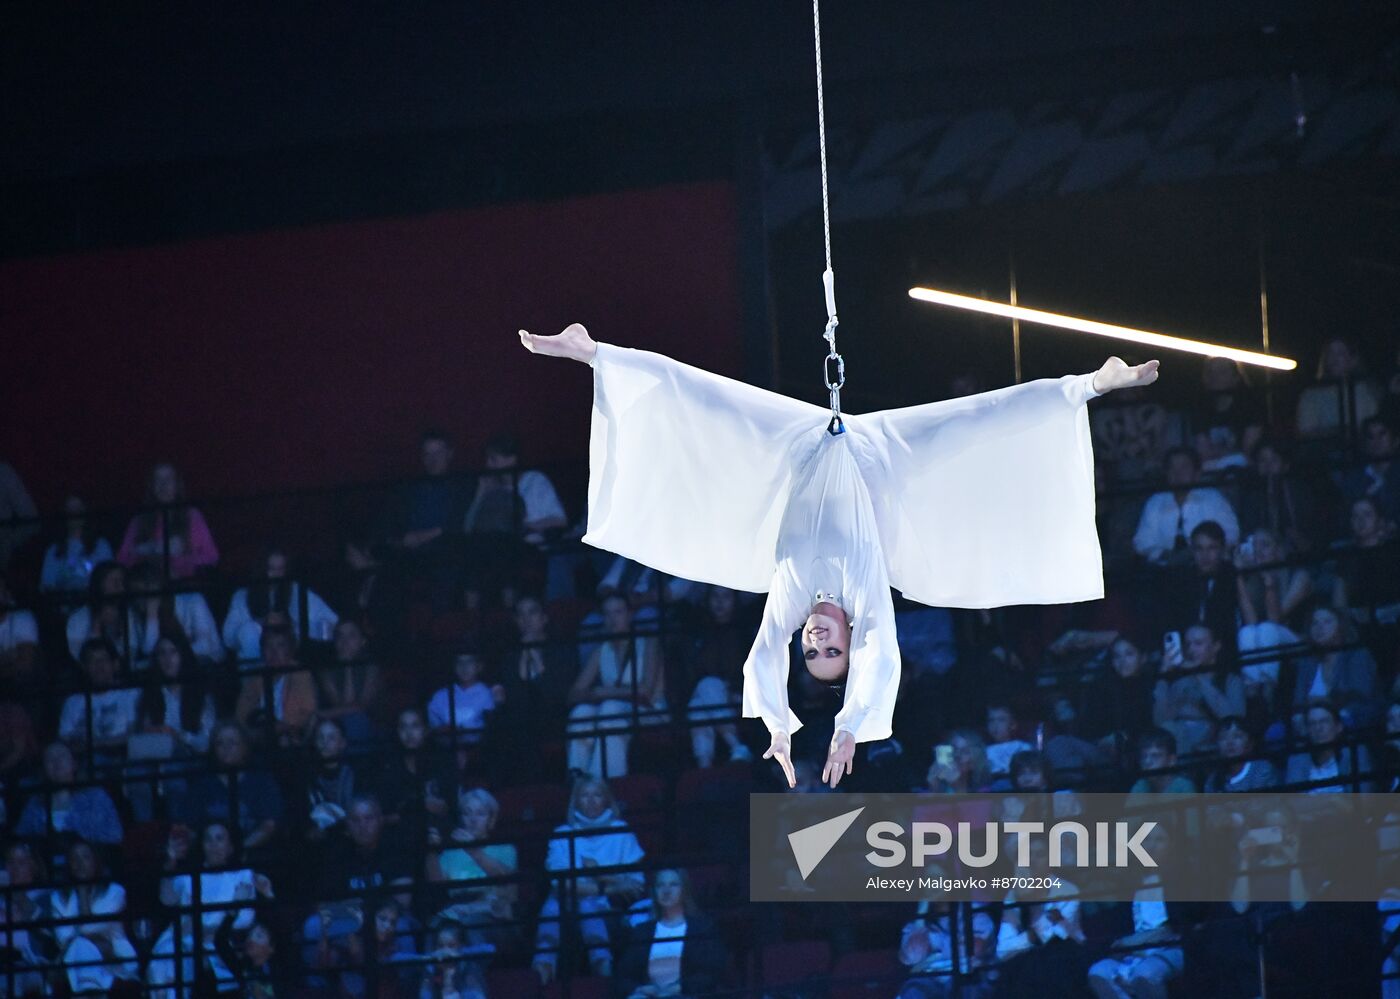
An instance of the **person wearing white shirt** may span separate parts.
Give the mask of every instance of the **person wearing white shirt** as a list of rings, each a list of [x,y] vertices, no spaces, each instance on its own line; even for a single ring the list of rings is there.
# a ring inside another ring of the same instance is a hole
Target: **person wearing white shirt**
[[[552,483],[542,471],[530,470],[508,475],[519,466],[519,449],[514,435],[502,433],[492,437],[486,444],[484,465],[490,474],[479,477],[476,495],[464,519],[464,530],[471,532],[477,525],[477,518],[489,496],[503,485],[508,488],[510,479],[514,478],[516,494],[522,506],[520,526],[529,542],[543,541],[542,532],[567,526],[567,515]]]
[[[1167,561],[1177,551],[1185,551],[1192,533],[1201,522],[1214,521],[1225,531],[1227,548],[1233,548],[1239,540],[1240,529],[1235,511],[1224,495],[1214,488],[1196,486],[1201,466],[1195,452],[1187,448],[1174,448],[1168,452],[1165,462],[1168,490],[1154,494],[1145,503],[1133,541],[1135,551],[1143,558],[1156,563]]]
[[[1131,367],[1113,357],[1097,373],[1040,381],[926,406],[832,419],[830,412],[646,352],[597,343],[576,323],[554,338],[519,332],[527,350],[589,363],[594,377],[587,543],[684,579],[768,594],[763,624],[744,669],[743,715],[763,719],[772,741],[766,757],[776,759],[793,785],[790,738],[802,724],[788,707],[789,646],[799,626],[808,670],[820,682],[845,685],[824,775],[834,786],[850,769],[856,743],[888,738],[901,673],[890,587],[931,606],[972,608],[1099,599],[1103,594],[1102,559],[1094,519],[1093,458],[1085,402],[1106,391],[1156,381],[1157,362]]]
[[[142,563],[130,570],[128,578],[135,629],[131,636],[132,667],[141,670],[150,665],[150,658],[163,631],[178,629],[183,632],[197,656],[214,661],[222,661],[224,653],[216,620],[203,596],[197,592],[161,593],[160,570],[148,563]]]
[[[222,644],[242,662],[256,661],[260,656],[260,645],[263,623],[270,614],[276,614],[290,626],[295,637],[301,639],[302,609],[302,584],[288,579],[288,560],[285,552],[277,547],[267,552],[264,566],[265,582],[235,590],[222,629]],[[317,641],[330,641],[339,618],[319,595],[307,588],[305,598],[308,637]]]
[[[437,690],[430,699],[427,712],[429,727],[434,733],[455,731],[460,741],[474,743],[480,741],[488,714],[496,708],[501,687],[491,688],[480,680],[481,664],[475,653],[463,652],[454,657],[454,685]]]
[[[117,662],[115,651],[105,639],[90,639],[82,645],[80,659],[90,689],[69,696],[63,703],[59,723],[59,738],[80,752],[124,748],[127,739],[135,729],[140,691],[135,689],[111,689],[116,682]]]
[[[128,939],[121,919],[126,903],[126,892],[119,883],[106,881],[92,844],[77,840],[67,850],[68,872],[73,885],[50,893],[51,914],[54,919],[68,920],[84,916],[114,916],[118,918],[91,923],[64,923],[53,928],[54,938],[68,967],[67,976],[73,992],[110,991],[116,979],[137,980],[139,976],[136,951]],[[112,959],[114,963],[102,964],[103,959]]]

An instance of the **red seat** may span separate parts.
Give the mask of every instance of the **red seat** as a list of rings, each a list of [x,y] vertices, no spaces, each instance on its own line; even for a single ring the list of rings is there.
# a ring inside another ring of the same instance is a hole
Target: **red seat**
[[[727,764],[723,766],[688,770],[679,777],[676,789],[676,800],[678,804],[690,804],[713,801],[728,798],[739,798],[747,794],[753,784],[751,763],[741,761]]]
[[[894,950],[860,951],[846,954],[837,960],[831,971],[832,983],[831,999],[883,999],[895,993],[905,974]]]
[[[566,992],[562,983],[554,982],[542,992],[545,999],[562,999],[566,996],[570,999],[611,999],[612,993],[610,979],[596,976],[581,978],[575,978],[570,981]],[[514,995],[502,991],[501,996]]]
[[[541,990],[538,976],[532,968],[518,968],[514,969],[493,969],[489,971],[487,979],[488,988],[487,992],[489,996],[512,997],[516,999],[532,999],[540,994]]]
[[[500,807],[500,818],[503,824],[534,826],[545,825],[551,828],[564,822],[570,791],[564,783],[525,785],[502,789],[495,794]]]
[[[632,774],[613,779],[609,783],[614,796],[622,806],[623,815],[631,821],[635,821],[637,817],[659,813],[663,805],[664,791],[664,783],[660,778],[646,774]]]
[[[766,987],[798,984],[816,975],[827,974],[831,961],[829,944],[825,941],[799,941],[767,945],[759,957],[760,983]]]

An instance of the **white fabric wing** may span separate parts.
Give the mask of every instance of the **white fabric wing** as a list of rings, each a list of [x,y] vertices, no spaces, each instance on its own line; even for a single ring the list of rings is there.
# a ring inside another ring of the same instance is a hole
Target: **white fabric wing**
[[[827,411],[651,353],[599,343],[594,360],[594,400],[591,429],[588,528],[583,541],[671,575],[751,592],[767,591],[773,576],[775,547],[792,475],[787,453],[803,432],[825,422]]]
[[[1085,402],[1094,395],[1091,374],[1042,380],[949,401],[846,418],[849,429],[865,440],[855,452],[873,502],[891,583],[910,599],[938,607],[973,608],[1095,600],[1103,597],[1102,559],[1096,527],[1093,455]]]

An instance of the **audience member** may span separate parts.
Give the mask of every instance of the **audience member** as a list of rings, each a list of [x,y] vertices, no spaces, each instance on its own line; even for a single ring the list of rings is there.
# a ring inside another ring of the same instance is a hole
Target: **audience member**
[[[1089,966],[1084,946],[1086,938],[1081,926],[1077,886],[1049,867],[1048,842],[1039,838],[1030,839],[1029,864],[1016,869],[1016,875],[1034,887],[1014,888],[1005,896],[996,944],[999,965],[994,994],[998,999],[1046,999],[1050,997],[1078,997]]]
[[[584,945],[588,948],[590,965],[595,975],[612,976],[611,933],[606,915],[625,911],[645,893],[644,875],[639,871],[610,872],[594,875],[581,872],[634,865],[643,860],[643,849],[620,814],[607,782],[587,775],[575,780],[568,808],[568,820],[557,827],[547,849],[546,868],[556,876],[539,916],[534,967],[545,984],[556,976],[561,944],[560,927],[563,905],[574,905]]]
[[[1362,451],[1368,462],[1361,466],[1348,469],[1343,473],[1334,473],[1334,480],[1346,501],[1353,501],[1365,497],[1371,499],[1384,519],[1393,522],[1400,518],[1400,467],[1395,461],[1397,450],[1400,446],[1400,437],[1389,417],[1375,416],[1366,419],[1362,427]]]
[[[1286,626],[1303,603],[1314,594],[1313,575],[1303,566],[1286,565],[1291,553],[1287,545],[1269,528],[1256,528],[1236,550],[1235,562],[1240,620],[1243,628],[1263,622]]]
[[[160,901],[176,917],[155,941],[146,977],[156,999],[227,991],[229,985],[235,981],[234,974],[215,947],[220,928],[231,918],[233,930],[250,928],[255,920],[255,902],[274,898],[271,880],[248,867],[238,867],[238,854],[230,828],[219,821],[205,825],[200,836],[200,867],[193,873],[175,873],[185,865],[190,845],[189,836],[172,836],[167,848],[166,877],[160,882]],[[182,955],[177,969],[174,954]],[[184,988],[170,988],[179,981]],[[193,957],[199,955],[198,968]],[[246,903],[230,907],[228,903]]]
[[[215,725],[211,735],[211,773],[190,782],[186,793],[171,802],[172,818],[194,827],[217,823],[227,826],[245,851],[260,850],[272,842],[284,817],[282,797],[275,781],[264,770],[251,768],[248,737],[242,727],[235,721],[221,721]]]
[[[614,593],[603,599],[604,625],[608,638],[594,651],[570,690],[569,699],[574,706],[570,712],[568,761],[571,771],[615,778],[627,774],[630,733],[603,735],[625,729],[635,724],[661,721],[665,703],[664,670],[658,638],[632,634],[634,619],[628,600]]]
[[[1119,755],[1118,747],[1130,742],[1153,724],[1152,714],[1153,694],[1157,679],[1141,648],[1130,638],[1121,635],[1110,644],[1108,657],[1109,669],[1097,671],[1086,693],[1081,728],[1084,734],[1096,740],[1115,758]]]
[[[94,566],[113,560],[114,556],[108,541],[95,533],[86,515],[86,506],[78,496],[65,497],[63,508],[64,517],[56,536],[46,549],[40,573],[40,591],[49,594],[70,595],[86,593]]]
[[[1366,639],[1388,658],[1395,645],[1394,629],[1400,620],[1400,573],[1395,572],[1400,546],[1396,539],[1395,525],[1381,517],[1374,500],[1363,498],[1352,502],[1350,512],[1352,546],[1339,557],[1332,601],[1335,606],[1352,608],[1354,617],[1367,628]]]
[[[105,916],[117,918],[88,923],[62,923],[52,928],[73,994],[99,992],[109,994],[118,980],[133,982],[139,980],[137,953],[128,938],[121,919],[126,907],[126,893],[122,885],[110,879],[93,846],[78,839],[67,847],[67,884],[49,894],[51,917],[60,920],[74,920],[82,917]]]
[[[137,670],[149,666],[151,654],[161,634],[180,633],[187,638],[196,655],[212,661],[222,661],[224,654],[215,620],[203,596],[196,592],[164,593],[158,569],[150,563],[140,563],[129,572],[127,583],[131,612],[130,620],[135,629],[130,633],[131,666]]]
[[[461,793],[458,801],[461,824],[444,842],[440,835],[430,835],[425,874],[430,882],[446,884],[448,904],[438,912],[437,921],[457,924],[463,929],[466,942],[475,945],[490,945],[501,948],[513,940],[517,886],[513,884],[472,884],[487,879],[512,877],[518,871],[517,849],[509,843],[492,842],[500,805],[489,792],[480,787]]]
[[[1227,716],[1218,723],[1216,731],[1217,748],[1220,760],[1218,765],[1206,779],[1203,790],[1207,793],[1226,793],[1249,792],[1275,788],[1280,784],[1279,776],[1268,759],[1255,758],[1254,739],[1243,718],[1236,716]]]
[[[43,754],[43,775],[47,788],[31,796],[25,804],[15,829],[16,836],[37,839],[55,834],[68,833],[86,842],[98,844],[116,844],[122,840],[123,828],[115,805],[105,789],[94,784],[77,787],[77,764],[71,749],[62,742],[54,742],[45,747]]]
[[[499,685],[491,688],[481,680],[481,660],[474,651],[458,652],[453,658],[454,684],[435,691],[429,702],[427,712],[429,728],[434,734],[451,736],[455,744],[474,744],[480,742],[489,716],[505,697],[504,688]]]
[[[1163,728],[1153,728],[1144,733],[1138,741],[1138,763],[1141,776],[1132,786],[1130,793],[1134,795],[1173,793],[1192,793],[1196,790],[1192,781],[1184,775],[1174,772],[1178,759],[1177,741],[1171,732]]]
[[[316,677],[319,693],[318,716],[338,719],[352,745],[363,745],[369,743],[375,731],[371,716],[378,703],[383,685],[380,668],[369,653],[367,638],[362,623],[350,618],[344,618],[334,623],[332,634],[333,660],[317,671]]]
[[[1172,646],[1169,633],[1163,658],[1161,674],[1154,691],[1154,723],[1172,733],[1182,753],[1193,753],[1209,738],[1217,721],[1229,715],[1243,715],[1247,709],[1243,679],[1223,654],[1222,644],[1214,631],[1207,624],[1195,624],[1186,630],[1180,650]]]
[[[61,709],[58,731],[59,737],[73,747],[78,754],[91,762],[106,764],[118,759],[130,735],[136,730],[140,689],[116,687],[118,663],[116,651],[105,638],[87,639],[81,647],[79,656],[85,679],[83,690],[66,698]]]
[[[1316,441],[1345,435],[1379,412],[1384,397],[1382,389],[1364,375],[1362,358],[1355,344],[1345,337],[1335,337],[1326,341],[1320,353],[1316,373],[1316,383],[1304,389],[1298,399],[1294,426],[1298,436],[1305,441]]]
[[[1240,496],[1239,513],[1242,526],[1247,532],[1266,527],[1297,552],[1309,552],[1318,537],[1318,505],[1314,491],[1307,480],[1292,470],[1289,455],[1282,441],[1265,437],[1253,451],[1251,467],[1240,479],[1237,485]]]
[[[1308,751],[1293,754],[1287,761],[1285,783],[1290,786],[1326,782],[1323,786],[1307,788],[1307,793],[1340,793],[1352,791],[1369,791],[1373,789],[1370,777],[1373,771],[1369,754],[1364,745],[1345,745],[1340,742],[1344,734],[1343,719],[1334,704],[1320,698],[1308,703],[1304,715]]]
[[[1197,401],[1189,415],[1196,449],[1204,471],[1213,473],[1239,469],[1247,464],[1246,456],[1262,436],[1266,417],[1262,401],[1247,385],[1238,364],[1225,358],[1206,358],[1203,364],[1201,384],[1204,391],[1197,396]]]
[[[172,464],[162,463],[155,466],[150,473],[145,500],[147,508],[133,518],[127,527],[117,554],[117,560],[128,567],[144,562],[157,566],[163,575],[171,579],[186,579],[218,563],[219,554],[209,527],[199,510],[185,503],[186,494],[183,480]]]
[[[1018,721],[1011,704],[994,702],[988,705],[986,713],[987,744],[985,748],[988,770],[995,777],[1009,773],[1011,760],[1017,753],[1035,748],[1028,743],[1016,737],[1018,733]]]
[[[661,869],[652,876],[651,917],[628,929],[620,948],[613,994],[620,999],[643,999],[660,996],[695,996],[707,994],[722,986],[727,959],[717,924],[702,912],[692,896],[689,881],[684,872],[676,869]]]
[[[1181,976],[1186,961],[1179,929],[1173,925],[1174,903],[1168,902],[1160,871],[1147,870],[1144,874],[1141,886],[1135,891],[1130,906],[1133,931],[1114,940],[1110,954],[1093,964],[1089,970],[1088,983],[1097,999],[1167,999],[1169,983]],[[1164,826],[1157,826],[1147,843],[1148,852],[1155,858],[1163,857],[1167,849],[1168,835]]]
[[[145,758],[199,755],[207,753],[215,719],[214,702],[208,691],[193,651],[183,634],[163,635],[156,644],[152,658],[154,665],[138,703],[139,733],[169,737],[171,744],[167,753],[157,753],[148,747]]]
[[[263,580],[255,584],[237,589],[232,596],[221,632],[223,646],[240,661],[251,661],[259,657],[262,626],[270,621],[290,628],[295,639],[330,640],[338,618],[320,596],[289,576],[287,554],[282,548],[274,546],[268,549],[263,562]],[[303,632],[303,617],[307,626]]]
[[[137,629],[132,608],[125,599],[127,579],[125,567],[115,562],[105,562],[94,566],[90,577],[87,598],[84,605],[74,610],[67,618],[66,631],[68,649],[73,661],[80,661],[82,645],[90,639],[106,639],[121,658],[127,658],[128,636],[134,634]]]
[[[736,593],[729,589],[712,585],[706,593],[704,611],[699,624],[699,637],[692,652],[692,674],[695,678],[688,706],[688,718],[692,723],[739,716],[742,667],[756,629],[738,620]],[[692,725],[690,729],[692,751],[698,765],[704,769],[714,765],[717,738],[725,744],[730,760],[751,760],[751,753],[740,739],[734,721],[721,724]]]
[[[302,744],[308,735],[318,707],[315,683],[310,672],[300,664],[290,629],[269,627],[263,630],[261,638],[262,663],[258,671],[245,673],[234,711],[235,717],[240,724],[250,729],[270,729],[279,745],[293,746]]]
[[[379,798],[386,821],[401,841],[414,849],[426,843],[431,832],[437,832],[439,839],[446,835],[450,821],[450,798],[457,786],[453,768],[446,758],[426,748],[427,730],[422,712],[415,707],[400,711],[396,726],[397,748],[385,760],[378,779]]]
[[[3,571],[0,569],[0,677],[29,677],[33,675],[38,658],[39,644],[39,631],[37,622],[32,612],[18,608]]]
[[[30,843],[13,843],[6,847],[3,895],[6,905],[0,905],[0,952],[4,953],[7,967],[0,971],[0,989],[8,987],[6,995],[26,996],[51,994],[50,972],[52,965],[47,932],[28,925],[48,917],[49,890],[43,886],[48,879],[41,856]]]
[[[312,743],[314,762],[309,772],[303,777],[304,809],[302,824],[306,838],[313,841],[323,841],[331,832],[339,830],[346,817],[349,806],[355,797],[366,792],[368,782],[361,778],[346,758],[347,742],[343,729],[335,719],[320,719],[315,723]]]
[[[1239,598],[1235,569],[1230,563],[1229,548],[1223,527],[1206,519],[1190,531],[1189,562],[1173,571],[1164,594],[1154,594],[1159,608],[1157,622],[1164,629],[1204,623],[1220,638],[1228,655],[1234,653],[1239,614],[1238,608]]]
[[[519,446],[513,435],[503,433],[494,436],[486,443],[484,461],[487,473],[479,476],[475,495],[464,517],[464,531],[493,530],[523,532],[527,541],[541,541],[544,533],[566,527],[568,523],[566,514],[553,485],[544,473],[537,470],[515,471],[519,466]],[[495,498],[503,492],[509,497],[512,485],[520,506],[499,504]]]
[[[1356,643],[1356,633],[1337,609],[1320,605],[1313,609],[1308,626],[1309,654],[1298,660],[1292,701],[1296,729],[1308,704],[1324,698],[1335,706],[1341,719],[1349,728],[1363,728],[1378,720],[1380,707],[1376,663],[1369,651]]]
[[[1153,494],[1145,503],[1134,538],[1134,548],[1138,555],[1153,563],[1162,564],[1172,561],[1184,564],[1190,535],[1202,522],[1213,521],[1224,530],[1226,548],[1232,547],[1238,541],[1239,529],[1236,514],[1225,496],[1216,488],[1199,486],[1200,466],[1195,452],[1187,448],[1173,448],[1166,455],[1166,481],[1169,490]]]
[[[994,956],[998,926],[985,907],[974,907],[969,928],[963,929],[959,939],[954,938],[953,903],[925,900],[918,902],[915,918],[902,927],[898,961],[909,969],[909,976],[901,986],[896,999],[982,999],[990,989],[983,981],[965,981],[959,990],[954,983],[954,967],[964,975],[989,964]],[[945,878],[950,872],[934,863],[930,863],[924,871],[927,877]],[[969,934],[971,938],[971,954],[964,953],[962,943]]]
[[[995,779],[988,766],[986,745],[980,733],[972,729],[957,729],[949,735],[947,745],[951,761],[941,762],[936,748],[934,762],[929,771],[928,790],[945,793],[974,793],[992,790]]]

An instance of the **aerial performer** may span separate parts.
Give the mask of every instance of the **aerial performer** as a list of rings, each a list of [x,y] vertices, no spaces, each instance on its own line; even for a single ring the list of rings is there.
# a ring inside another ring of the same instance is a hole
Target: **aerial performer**
[[[795,787],[790,740],[803,724],[788,707],[790,639],[799,628],[804,665],[815,679],[845,689],[822,779],[833,787],[851,772],[855,744],[889,738],[901,671],[891,585],[911,600],[938,607],[973,608],[1086,601],[1103,597],[1102,559],[1095,524],[1095,482],[1086,402],[1116,389],[1150,384],[1158,378],[1158,361],[1131,366],[1112,356],[1094,373],[1031,382],[958,399],[856,416],[827,410],[686,365],[656,353],[596,342],[576,323],[553,337],[520,332],[521,343],[535,353],[589,363],[594,381],[586,542],[680,578],[767,594],[762,623],[743,668],[742,716],[761,718],[771,735],[768,752]]]

